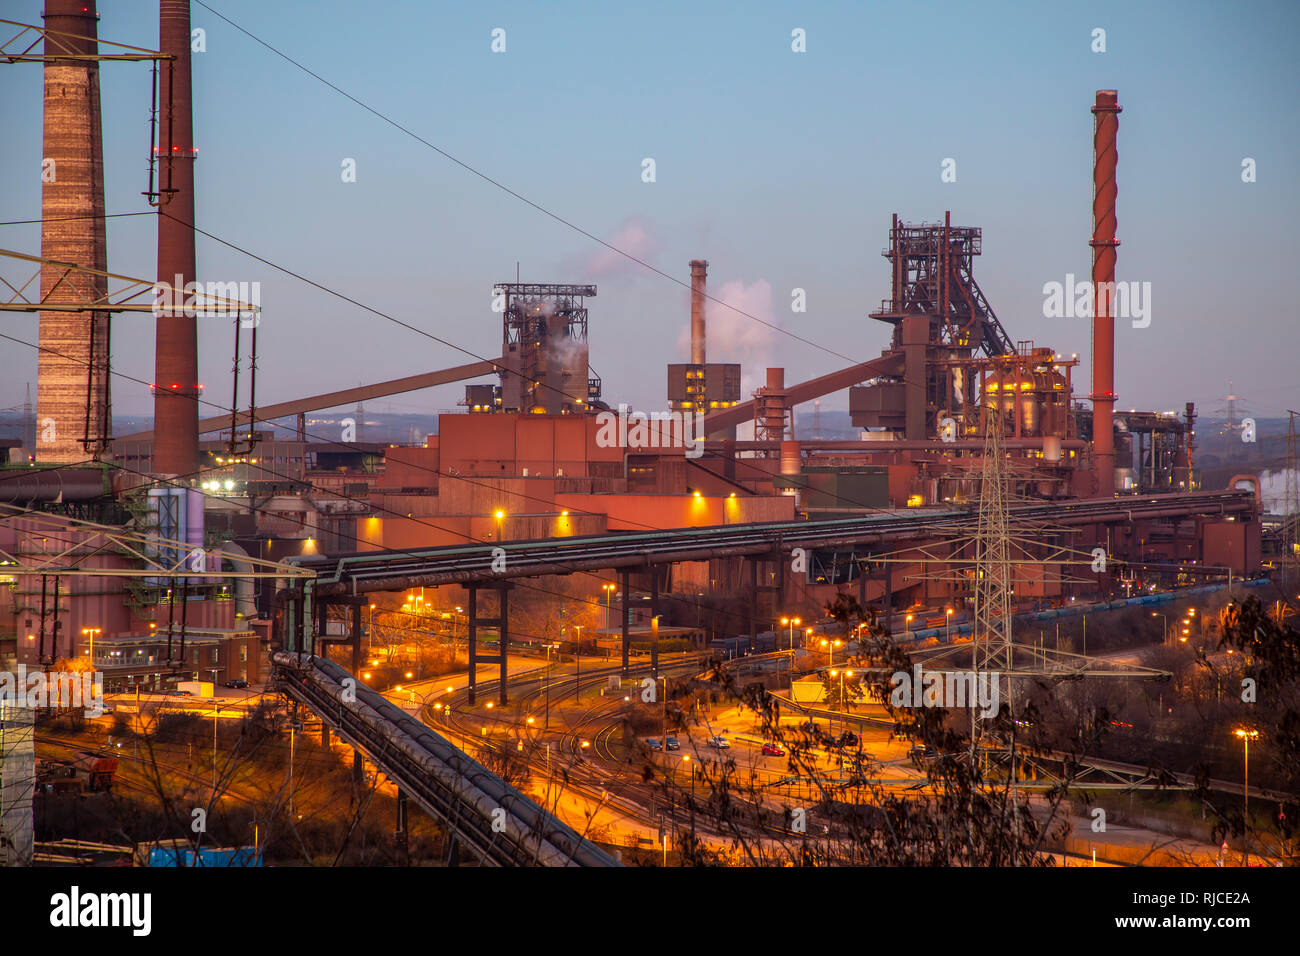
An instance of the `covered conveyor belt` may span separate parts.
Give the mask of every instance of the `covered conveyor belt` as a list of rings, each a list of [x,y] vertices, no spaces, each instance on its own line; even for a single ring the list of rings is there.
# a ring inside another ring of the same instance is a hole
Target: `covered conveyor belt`
[[[307,706],[347,742],[360,750],[407,796],[454,834],[461,844],[488,866],[621,866],[613,856],[581,836],[409,713],[360,683],[341,666],[322,658],[279,652],[272,656],[279,688]]]
[[[737,556],[756,556],[797,547],[829,548],[913,539],[936,533],[971,518],[969,511],[941,510],[886,512],[836,519],[738,524],[516,542],[443,547],[416,551],[382,551],[345,555],[294,558],[289,561],[317,572],[315,593],[320,596],[357,594],[445,584],[497,581],[501,579],[634,567]],[[1065,528],[1119,521],[1226,514],[1252,514],[1258,505],[1252,492],[1225,491],[1068,501],[1016,506],[1009,510],[1013,520],[1046,522]]]

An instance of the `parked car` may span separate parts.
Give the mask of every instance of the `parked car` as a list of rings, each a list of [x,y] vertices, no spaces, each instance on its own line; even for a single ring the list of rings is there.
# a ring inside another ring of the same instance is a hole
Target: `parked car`
[[[729,749],[731,746],[730,742],[725,739],[727,738],[720,736],[712,736],[708,742],[708,746],[718,749]]]
[[[680,745],[676,736],[670,735],[664,738],[664,749],[670,751],[676,751],[680,750]]]
[[[937,758],[938,754],[934,747],[917,745],[912,747],[909,751],[909,757],[923,764],[928,763]]]
[[[781,747],[774,743],[767,742],[762,745],[762,756],[784,756],[785,752]]]
[[[654,751],[660,751],[664,749],[661,741],[657,738],[647,738],[645,742],[648,748]]]
[[[168,696],[179,697],[194,697],[195,695],[189,690],[174,689],[168,692]]]
[[[237,689],[244,689],[249,686],[248,681],[243,679],[232,679],[225,682],[224,685],[226,688]]]
[[[858,737],[854,732],[846,731],[840,735],[837,742],[839,747],[856,747],[860,741]]]

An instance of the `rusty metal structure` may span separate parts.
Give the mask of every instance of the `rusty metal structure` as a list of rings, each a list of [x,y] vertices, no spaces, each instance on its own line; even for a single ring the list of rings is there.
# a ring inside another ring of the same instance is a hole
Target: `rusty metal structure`
[[[668,366],[666,418],[703,415],[703,443],[645,441],[632,415],[607,410],[589,363],[587,301],[596,286],[508,282],[495,285],[494,312],[502,315],[500,358],[199,419],[195,315],[164,311],[157,319],[155,429],[117,440],[115,452],[124,472],[102,486],[53,476],[9,489],[13,501],[64,501],[84,483],[86,500],[121,496],[135,477],[176,476],[180,485],[199,480],[194,536],[217,531],[262,557],[337,555],[356,549],[406,549],[670,531],[687,540],[711,538],[698,529],[842,519],[886,512],[904,521],[930,507],[956,516],[977,505],[992,426],[1011,501],[1028,497],[1062,517],[1098,494],[1099,475],[1120,476],[1125,493],[1196,491],[1192,466],[1194,413],[1114,413],[1113,324],[1108,296],[1100,296],[1094,328],[1094,407],[1073,401],[1075,357],[1011,337],[974,276],[983,231],[944,214],[939,222],[908,223],[893,215],[883,256],[890,266],[889,295],[871,317],[891,330],[880,356],[801,381],[789,381],[784,368],[770,368],[749,401],[740,401],[740,365],[716,362],[727,342],[708,343],[708,260],[690,259],[689,361]],[[160,0],[160,53],[134,57],[161,59],[157,185],[147,195],[158,207],[158,280],[173,285],[194,281],[194,150],[190,98],[188,2]],[[1095,502],[1086,524],[1088,540],[1137,560],[1164,559],[1248,568],[1258,551],[1257,523],[1211,511],[1222,503],[1189,498],[1135,521],[1133,501]],[[397,447],[322,441],[309,433],[306,413],[456,381],[474,381],[465,392],[468,415],[442,414],[436,432]],[[756,556],[744,570],[705,548],[647,586],[723,594],[762,583],[764,601],[837,583],[832,577],[787,580],[779,562]],[[1114,278],[1114,97],[1102,93],[1097,108],[1094,282]],[[847,389],[855,436],[830,440],[795,441],[795,407]],[[113,275],[84,258],[76,268],[104,285],[81,293],[74,308],[93,311],[139,310],[142,281]],[[261,433],[262,449],[235,454],[229,444],[197,436],[229,428],[232,437],[289,414],[300,419],[296,442]],[[898,566],[862,592],[926,602],[933,579],[908,565]],[[815,565],[855,567],[857,542],[829,541]],[[89,131],[98,106],[87,91],[70,128],[83,128],[82,160],[97,150]],[[1044,578],[1023,596],[1057,597],[1074,582]],[[80,202],[92,210],[102,162]],[[736,440],[737,426],[753,426],[753,438]],[[124,611],[116,629],[131,627]]]
[[[974,257],[982,253],[982,232],[978,227],[954,226],[949,212],[940,223],[908,224],[893,216],[887,248],[881,253],[890,263],[891,295],[871,317],[893,326],[891,341],[866,383],[848,390],[852,425],[867,429],[867,459],[908,475],[908,500],[916,504],[965,499],[974,491],[984,434],[984,413],[991,414],[1012,453],[1028,467],[1019,468],[1020,493],[1061,498],[1070,492],[1078,432],[1071,410],[1071,372],[1078,361],[1027,341],[1013,342],[974,277]]]
[[[1120,108],[1115,90],[1098,90],[1094,107],[1094,154],[1093,233],[1090,243],[1093,252],[1092,275],[1094,306],[1092,343],[1093,353],[1093,456],[1095,492],[1098,496],[1110,496],[1115,490],[1115,453],[1113,433],[1113,416],[1116,397],[1114,377],[1114,319],[1112,308],[1118,241],[1116,237],[1116,172],[1117,162],[1116,139]]]
[[[904,224],[894,215],[889,235],[890,246],[881,253],[891,264],[891,295],[871,317],[895,325],[894,346],[900,343],[899,328],[906,317],[923,315],[932,319],[934,344],[961,350],[977,349],[990,356],[1015,352],[1014,346],[975,279],[973,269],[974,257],[982,253],[982,230],[976,227],[952,227],[950,213],[946,213],[942,224]]]
[[[588,346],[588,311],[585,300],[596,295],[595,285],[516,283],[497,283],[493,291],[503,313],[503,330],[500,411],[530,414],[565,414],[584,413],[600,398],[600,379],[589,375]]]
[[[196,266],[194,227],[194,165],[198,153],[194,145],[191,88],[191,37],[189,0],[160,0],[160,51],[170,58],[163,63],[165,96],[163,110],[168,120],[159,126],[159,150],[171,167],[167,201],[159,208],[157,270],[159,279],[178,292],[195,280]],[[156,320],[154,397],[155,444],[152,463],[155,473],[194,479],[199,471],[198,410],[201,388],[198,378],[197,320],[191,309],[188,315],[175,294],[159,308]]]
[[[1125,565],[1143,568],[1154,588],[1231,568],[1237,575],[1259,567],[1258,500],[1238,492],[1200,492],[1193,467],[1195,413],[1115,413],[1114,354],[1116,93],[1098,90],[1094,112],[1092,407],[1074,404],[1076,358],[1010,336],[973,275],[983,230],[951,222],[904,223],[894,214],[887,242],[890,294],[869,317],[890,327],[889,342],[878,357],[795,383],[771,367],[750,401],[740,401],[741,366],[708,361],[708,260],[690,259],[690,362],[667,365],[668,418],[702,416],[703,442],[635,441],[634,416],[608,411],[589,361],[587,302],[596,285],[506,282],[493,287],[503,325],[501,357],[240,411],[237,370],[230,414],[199,418],[197,315],[183,294],[155,302],[154,429],[110,443],[110,313],[134,309],[143,281],[107,272],[95,6],[93,0],[48,0],[45,18],[45,154],[54,173],[42,184],[42,255],[40,300],[0,306],[41,311],[37,429],[39,461],[68,464],[113,449],[122,471],[61,469],[9,477],[0,492],[26,524],[0,529],[0,555],[17,576],[54,576],[52,636],[85,623],[109,640],[172,624],[179,603],[182,649],[188,627],[227,635],[295,635],[292,650],[326,648],[330,600],[350,607],[354,670],[360,646],[360,594],[424,585],[464,587],[472,675],[479,627],[494,627],[503,678],[510,636],[506,579],[594,573],[620,595],[622,671],[628,674],[633,590],[648,594],[651,621],[680,594],[701,597],[742,595],[750,647],[786,607],[819,607],[852,580],[862,603],[878,602],[886,613],[974,599],[975,621],[994,636],[1011,670],[1010,618],[1021,604],[1117,592]],[[157,281],[182,292],[197,279],[189,0],[160,0],[160,50],[120,56],[157,62],[156,142],[147,199],[158,208]],[[95,593],[63,590],[37,542],[36,508],[92,502],[122,511],[136,478],[152,485],[143,544],[122,537]],[[400,446],[324,441],[307,433],[306,412],[491,375],[465,392],[469,415],[441,415],[436,433]],[[795,406],[847,389],[854,439],[795,441]],[[1100,548],[1116,558],[1112,570],[1081,579],[1049,567],[1067,536],[1076,555]],[[34,587],[10,600],[14,620],[40,621],[15,650],[27,661],[46,655],[46,612],[34,612]],[[1040,553],[1007,554],[1009,515],[1052,526]],[[259,433],[260,449],[236,447],[242,430],[290,414],[299,418],[296,442]],[[934,574],[933,567],[967,564],[955,531],[980,521],[977,577]],[[287,603],[269,587],[254,596],[254,580],[295,577]],[[477,591],[498,591],[496,617],[480,614]],[[231,441],[200,444],[199,435],[227,428]],[[791,561],[794,547],[809,551],[805,573]],[[229,539],[230,552],[205,546],[213,535]],[[216,594],[234,584],[239,609]],[[736,440],[739,425],[753,425],[752,440]],[[981,671],[1002,659],[975,659]]]

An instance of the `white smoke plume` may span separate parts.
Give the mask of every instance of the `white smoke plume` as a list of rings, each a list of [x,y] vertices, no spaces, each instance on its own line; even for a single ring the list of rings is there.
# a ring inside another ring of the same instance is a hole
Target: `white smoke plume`
[[[662,247],[652,222],[642,216],[628,216],[612,236],[603,238],[611,245],[644,262],[653,262]],[[575,264],[574,270],[582,276],[583,281],[639,276],[645,274],[645,269],[628,258],[604,246],[599,246],[581,262]]]
[[[777,325],[770,283],[763,278],[749,284],[739,280],[733,280],[718,286],[711,283],[705,287],[710,298],[705,300],[706,360],[712,363],[740,363],[742,367],[741,400],[748,400],[754,390],[765,383],[767,367],[775,363],[777,331],[749,316]],[[683,324],[677,342],[677,350],[682,362],[690,361],[690,293],[686,291],[682,300]]]

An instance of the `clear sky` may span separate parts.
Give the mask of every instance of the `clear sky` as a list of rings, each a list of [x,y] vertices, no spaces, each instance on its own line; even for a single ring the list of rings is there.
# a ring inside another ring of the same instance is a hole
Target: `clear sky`
[[[212,8],[445,151],[562,217],[688,282],[688,259],[710,259],[710,291],[816,344],[808,345],[716,306],[710,310],[709,360],[745,362],[747,388],[778,363],[793,382],[880,354],[888,328],[866,317],[889,292],[884,248],[890,216],[983,227],[985,249],[975,274],[1010,335],[1081,356],[1079,396],[1090,382],[1088,320],[1043,317],[1043,283],[1089,274],[1092,106],[1095,89],[1119,90],[1118,279],[1152,283],[1150,327],[1117,323],[1118,408],[1179,409],[1190,399],[1210,414],[1232,387],[1261,416],[1299,407],[1300,311],[1295,289],[1300,263],[1299,3],[1289,2],[584,3],[498,3],[210,0]],[[686,359],[686,289],[623,260],[393,128],[194,4],[193,24],[206,30],[206,52],[193,54],[199,227],[486,358],[499,354],[500,317],[489,308],[492,283],[514,278],[599,285],[591,307],[591,360],[610,400],[649,409],[665,404],[665,364]],[[467,355],[382,320],[200,236],[199,279],[261,281],[259,404],[461,364]],[[149,73],[145,64],[102,66],[107,207],[113,214],[145,210]],[[0,64],[0,221],[40,216],[41,67]],[[146,216],[109,221],[109,271],[153,278],[155,224]],[[100,38],[156,48],[158,5],[140,0],[101,2]],[[114,366],[143,381],[152,380],[152,319],[127,313],[114,318]],[[201,374],[211,401],[229,402],[230,327],[201,319]],[[36,368],[34,350],[0,340],[0,407],[19,404]],[[462,385],[375,402],[401,412],[454,407]],[[146,386],[114,380],[115,411],[150,412]],[[39,253],[37,226],[0,226],[0,247]],[[39,24],[40,0],[0,0],[4,18]],[[5,332],[35,342],[36,316],[5,314]],[[940,182],[943,159],[956,159],[957,182]],[[792,289],[806,290],[807,313],[791,312]],[[343,159],[356,159],[356,183],[341,182]],[[506,52],[491,52],[493,28],[505,29]],[[1257,182],[1242,182],[1243,158],[1255,159]],[[806,53],[791,51],[793,29],[806,30]],[[1106,53],[1091,51],[1096,27],[1106,29]],[[641,181],[645,157],[656,161],[656,182]],[[23,271],[0,261],[10,281]]]

